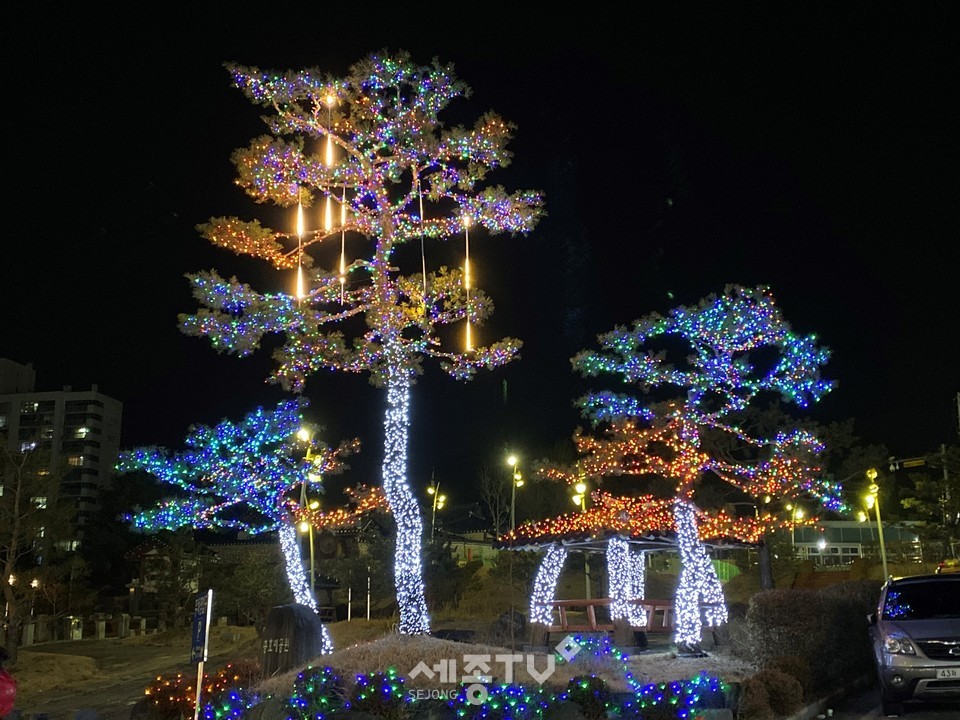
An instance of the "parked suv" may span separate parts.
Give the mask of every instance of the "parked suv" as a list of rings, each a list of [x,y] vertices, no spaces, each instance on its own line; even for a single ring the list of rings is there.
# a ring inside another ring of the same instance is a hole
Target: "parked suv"
[[[889,579],[882,588],[877,612],[868,616],[884,715],[903,715],[905,701],[960,701],[960,574],[933,574]]]

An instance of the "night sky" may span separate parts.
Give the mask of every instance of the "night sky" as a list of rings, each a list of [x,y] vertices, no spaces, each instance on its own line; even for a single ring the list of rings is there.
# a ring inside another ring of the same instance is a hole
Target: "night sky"
[[[239,16],[236,3],[201,15],[136,7],[9,10],[4,25],[6,234],[0,266],[3,301],[1,356],[35,366],[38,390],[98,388],[124,403],[123,447],[156,444],[179,447],[190,423],[212,424],[287,397],[263,381],[271,367],[267,351],[247,359],[217,355],[206,340],[180,334],[176,314],[196,311],[184,273],[214,268],[264,289],[282,281],[268,267],[210,247],[194,228],[212,216],[229,215],[280,225],[276,211],[257,206],[234,187],[230,153],[264,131],[257,108],[230,86],[225,60],[277,71],[313,67],[339,74],[372,50],[407,49],[417,62],[449,61],[474,94],[452,106],[448,122],[470,124],[489,108],[516,124],[513,164],[490,175],[491,183],[544,191],[548,216],[530,237],[479,239],[470,249],[478,281],[498,307],[482,338],[512,335],[525,341],[521,360],[467,384],[453,382],[432,365],[414,389],[410,456],[414,483],[472,481],[483,464],[501,463],[506,444],[531,458],[568,443],[579,417],[571,403],[584,385],[571,372],[569,358],[613,326],[721,291],[727,283],[769,285],[795,331],[816,334],[834,353],[823,373],[839,386],[805,416],[824,422],[852,418],[863,443],[883,443],[897,457],[911,457],[957,441],[960,380],[960,102],[960,4],[928,2],[892,8],[877,3],[713,4],[654,3],[658,10],[632,10],[630,18],[592,4],[586,17],[555,8],[530,14],[507,4],[468,11],[413,5],[383,15],[374,3],[347,9],[325,4],[265,5]],[[383,395],[360,377],[328,376],[309,381],[306,394],[328,441],[359,435],[365,445],[347,481],[375,483],[381,456]]]

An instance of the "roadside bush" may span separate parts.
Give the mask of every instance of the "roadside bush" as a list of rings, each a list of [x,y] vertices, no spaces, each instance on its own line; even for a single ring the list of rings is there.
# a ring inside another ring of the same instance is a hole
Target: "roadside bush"
[[[803,697],[803,689],[799,680],[780,670],[770,668],[759,671],[752,678],[762,683],[767,691],[769,706],[777,716],[785,716],[791,714],[801,705]]]
[[[735,653],[757,662],[759,667],[766,667],[778,656],[795,655],[805,660],[811,669],[811,678],[808,689],[825,690],[837,688],[851,678],[870,672],[872,660],[866,616],[873,592],[868,581],[859,581],[852,583],[842,583],[826,590],[778,589],[759,593],[751,598],[742,632],[733,644]]]
[[[743,647],[737,649],[762,667],[775,657],[790,654],[799,655],[813,664],[813,659],[818,657],[818,650],[828,645],[827,614],[824,600],[818,592],[810,590],[775,589],[758,593],[752,597],[749,603],[745,620]]]
[[[772,658],[766,662],[762,669],[778,670],[785,673],[798,681],[802,687],[803,697],[808,698],[813,688],[812,681],[812,674],[810,663],[804,658],[797,655],[780,655]]]
[[[742,684],[737,704],[737,716],[739,720],[772,720],[774,714],[770,704],[769,694],[765,685],[761,679],[752,676],[745,679]]]

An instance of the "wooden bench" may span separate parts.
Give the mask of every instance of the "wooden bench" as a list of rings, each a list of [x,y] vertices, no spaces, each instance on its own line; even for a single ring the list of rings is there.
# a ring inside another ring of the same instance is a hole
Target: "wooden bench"
[[[594,599],[578,599],[556,600],[545,605],[557,610],[559,622],[548,626],[548,632],[554,633],[583,632],[610,632],[614,630],[613,621],[598,622],[596,615],[596,608],[610,606],[611,598],[596,598]],[[665,599],[635,599],[630,601],[646,610],[647,620],[645,626],[634,628],[646,632],[673,632],[673,601]],[[570,619],[569,614],[571,608],[584,610],[586,615],[586,622],[575,622]],[[655,618],[659,619],[659,623],[655,622]]]

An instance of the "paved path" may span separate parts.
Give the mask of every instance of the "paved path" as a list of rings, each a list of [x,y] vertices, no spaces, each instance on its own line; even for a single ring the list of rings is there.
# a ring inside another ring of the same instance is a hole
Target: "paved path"
[[[108,639],[104,640],[82,640],[40,644],[28,649],[21,648],[18,664],[28,663],[32,652],[55,653],[93,658],[105,677],[76,688],[51,690],[33,695],[22,693],[16,707],[24,720],[45,714],[48,720],[74,720],[78,710],[93,710],[101,720],[129,720],[133,705],[144,697],[144,690],[157,676],[181,673],[195,679],[198,667],[189,661],[190,651],[189,642],[183,647],[131,643],[125,640]],[[233,651],[226,651],[217,656],[212,650],[204,670],[209,670],[235,659]]]

